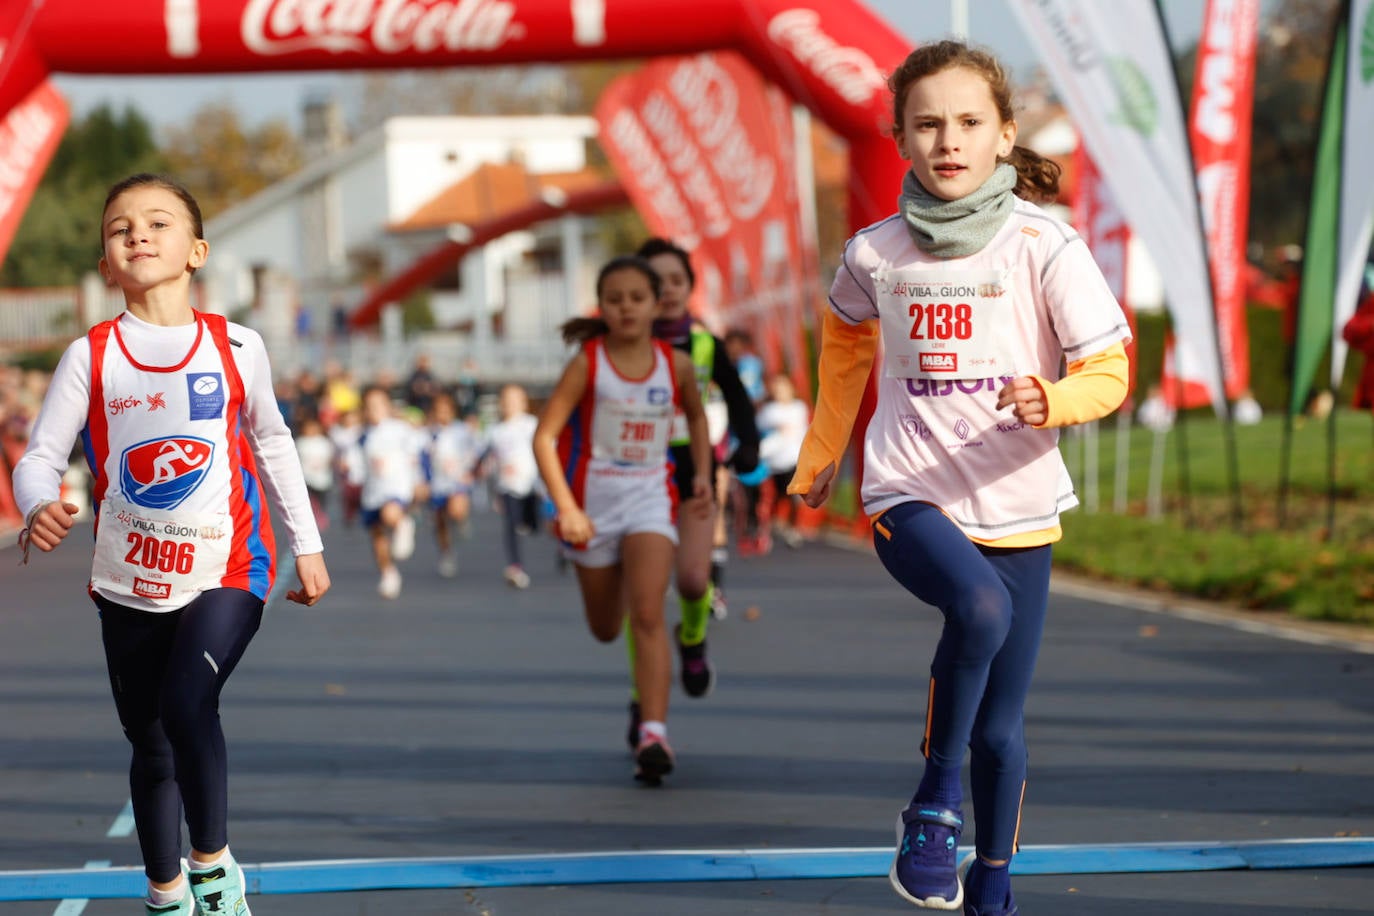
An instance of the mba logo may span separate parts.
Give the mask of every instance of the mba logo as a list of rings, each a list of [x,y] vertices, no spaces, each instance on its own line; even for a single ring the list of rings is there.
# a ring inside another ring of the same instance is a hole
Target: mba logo
[[[198,487],[210,467],[214,446],[210,441],[193,437],[165,437],[144,442],[130,447],[122,454],[120,462],[120,482],[124,497],[138,506],[165,510],[175,508]]]
[[[923,372],[957,372],[957,354],[940,352],[924,352],[919,354],[919,370]]]

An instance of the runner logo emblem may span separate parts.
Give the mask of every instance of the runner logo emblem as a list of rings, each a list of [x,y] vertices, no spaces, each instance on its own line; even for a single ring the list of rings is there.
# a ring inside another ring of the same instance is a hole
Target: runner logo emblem
[[[224,387],[221,373],[188,373],[186,377],[189,397],[189,420],[218,419],[223,416],[225,401]]]
[[[957,354],[953,353],[933,352],[921,352],[919,356],[919,370],[925,372],[957,372]]]
[[[147,508],[170,510],[181,504],[202,482],[211,463],[214,447],[208,440],[191,437],[165,437],[140,443],[125,450],[120,460],[120,479],[124,497],[134,504]]]

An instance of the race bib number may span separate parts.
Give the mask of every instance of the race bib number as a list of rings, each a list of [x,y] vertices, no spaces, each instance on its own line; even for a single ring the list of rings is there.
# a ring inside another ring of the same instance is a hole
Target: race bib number
[[[174,513],[137,506],[112,496],[102,500],[91,582],[104,593],[135,597],[172,610],[185,605],[205,590],[218,587],[226,567],[230,549],[230,525],[227,513],[190,514]]]
[[[593,431],[593,457],[618,464],[638,466],[652,466],[665,464],[669,438],[672,405],[651,406],[602,402],[597,405]]]
[[[1015,360],[1006,342],[1005,329],[1010,312],[1009,293],[1001,271],[903,271],[884,272],[874,278],[881,319],[885,376],[899,378],[970,379],[1016,374]]]

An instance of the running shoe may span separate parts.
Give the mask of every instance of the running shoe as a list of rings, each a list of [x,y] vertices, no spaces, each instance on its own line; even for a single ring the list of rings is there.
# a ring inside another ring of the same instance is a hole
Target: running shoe
[[[387,599],[396,599],[400,595],[402,584],[402,578],[396,566],[390,566],[383,571],[378,583],[377,589],[380,596]]]
[[[154,904],[145,898],[146,916],[195,916],[195,900],[188,883],[185,888],[185,893],[182,900],[170,904],[160,905]]]
[[[934,805],[925,805],[914,801],[899,816],[896,823],[897,850],[889,874],[890,883],[901,897],[920,907],[945,910],[959,910],[963,902],[963,888],[958,871],[958,843],[963,824],[961,812]]]
[[[529,576],[519,565],[511,565],[506,567],[503,572],[503,576],[506,582],[515,588],[520,589],[524,589],[529,587],[531,581]]]
[[[230,857],[226,863],[203,870],[190,870],[188,875],[198,914],[202,916],[252,916],[245,899],[245,880],[241,867]]]
[[[711,606],[711,615],[714,620],[724,620],[728,615],[728,607],[723,589],[719,586],[715,586],[712,591]]]
[[[1019,916],[1019,910],[1012,894],[1009,890],[1006,899],[1000,905],[988,904],[977,904],[966,898],[963,905],[963,916]],[[976,852],[969,852],[959,865],[959,876],[961,884],[965,883],[966,877],[977,856]]]
[[[714,687],[715,673],[707,658],[707,649],[705,640],[698,644],[689,646],[682,643],[680,638],[681,624],[677,624],[674,631],[674,640],[677,646],[680,662],[680,678],[684,690],[689,697],[699,698],[708,695]]]
[[[391,533],[391,550],[394,560],[403,561],[408,559],[413,555],[415,548],[415,521],[409,514],[403,514],[394,527]]]
[[[630,700],[629,705],[629,724],[627,734],[627,743],[632,753],[638,749],[640,727],[642,723],[641,707],[637,700]]]
[[[674,755],[665,738],[650,734],[642,734],[635,750],[635,758],[636,768],[634,774],[635,779],[649,786],[661,785],[663,778],[672,772],[674,765]]]
[[[447,552],[442,554],[438,562],[438,572],[441,577],[446,578],[451,578],[457,575],[458,569],[458,562],[456,556],[451,552]]]

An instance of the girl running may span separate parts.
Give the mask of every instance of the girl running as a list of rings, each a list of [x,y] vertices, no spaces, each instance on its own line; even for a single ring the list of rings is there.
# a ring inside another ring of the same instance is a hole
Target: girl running
[[[772,519],[785,544],[793,548],[800,546],[803,539],[799,529],[797,507],[801,497],[786,494],[786,488],[795,471],[798,457],[810,418],[810,409],[804,400],[797,395],[790,376],[778,373],[769,380],[770,399],[758,413],[758,425],[761,432],[760,459],[767,466],[772,484],[772,505],[768,507],[767,516]],[[781,512],[784,505],[788,511]]]
[[[293,442],[275,399],[267,353],[258,333],[190,307],[190,280],[209,255],[197,202],[184,188],[166,178],[139,173],[113,186],[103,208],[101,274],[124,291],[126,311],[67,347],[14,477],[17,498],[27,517],[21,543],[51,552],[69,533],[78,507],[59,501],[59,486],[73,442],[80,434],[93,475],[97,525],[89,593],[97,607],[116,709],[132,749],[131,800],[148,883],[147,914],[248,914],[243,874],[228,847],[225,743],[218,712],[219,693],[257,630],[275,575],[276,546],[264,498],[271,498],[284,523],[300,584],[287,599],[313,606],[330,586],[319,535]],[[182,871],[179,826],[183,807],[190,835],[189,871]]]
[[[674,755],[668,743],[666,722],[672,666],[662,607],[671,572],[677,535],[673,517],[678,496],[668,459],[668,443],[676,411],[685,414],[696,470],[686,494],[704,502],[711,485],[707,427],[691,360],[653,337],[653,321],[659,310],[659,275],[640,257],[620,257],[602,267],[596,286],[601,318],[575,319],[564,326],[565,340],[582,343],[580,352],[571,360],[547,402],[535,432],[534,453],[557,514],[557,527],[576,570],[589,629],[600,642],[614,641],[628,613],[635,683],[642,711],[635,748],[636,779],[655,786],[674,768]]]
[[[969,916],[1015,916],[1008,868],[1016,843],[1027,761],[1022,714],[1046,614],[1052,543],[1062,536],[1057,515],[1077,503],[1057,445],[1057,428],[1102,417],[1122,403],[1126,390],[1128,325],[1087,248],[1075,232],[1028,200],[1052,198],[1057,191],[1058,167],[1016,144],[1008,77],[994,56],[955,41],[918,47],[891,76],[896,149],[910,162],[895,215],[860,231],[848,243],[831,289],[820,364],[821,393],[790,489],[815,508],[826,500],[863,394],[880,335],[885,353],[876,409],[866,431],[862,503],[872,522],[877,553],[890,573],[920,600],[939,609],[945,624],[931,667],[923,747],[925,770],[910,804],[900,815],[890,880],[899,895],[920,907],[962,911]],[[961,772],[965,749],[972,751],[970,776],[977,853],[955,863],[963,824]]]
[[[537,489],[539,476],[532,445],[537,419],[530,411],[527,392],[518,384],[506,384],[499,394],[500,421],[490,429],[481,462],[490,458],[496,474],[495,488],[503,525],[503,544],[507,560],[502,576],[508,584],[518,589],[527,589],[531,581],[521,558],[519,542],[521,536],[534,534],[540,525],[542,496]]]
[[[636,254],[646,259],[660,277],[662,286],[661,313],[654,326],[655,335],[689,356],[694,369],[694,387],[704,404],[709,385],[716,385],[726,405],[729,431],[738,442],[730,462],[739,473],[751,472],[758,464],[759,435],[755,423],[753,405],[738,376],[724,343],[694,321],[686,307],[696,279],[687,251],[667,240],[653,237],[642,244]],[[676,565],[676,580],[682,619],[675,631],[683,690],[691,697],[707,696],[714,684],[715,674],[707,656],[706,633],[712,610],[712,557],[716,517],[715,493],[710,489],[699,497],[686,497],[698,472],[706,472],[710,481],[715,479],[714,455],[707,454],[705,465],[699,462],[689,442],[686,424],[680,419],[675,423],[671,444],[675,481],[685,501],[678,516],[679,547]],[[631,704],[631,731],[634,732],[635,706]]]
[[[438,570],[441,576],[448,578],[457,574],[457,561],[451,528],[461,531],[467,524],[470,512],[474,470],[478,451],[475,436],[467,423],[458,418],[455,401],[449,393],[441,390],[434,395],[430,407],[429,443],[422,457],[430,504],[434,519],[434,531],[439,553]]]
[[[402,589],[402,578],[396,563],[409,559],[414,550],[415,523],[410,513],[420,483],[420,455],[423,435],[408,422],[394,416],[392,398],[385,387],[373,383],[362,392],[363,428],[350,458],[349,478],[360,487],[359,505],[362,524],[368,529],[375,563],[379,572],[378,594],[385,599],[397,599]]]

